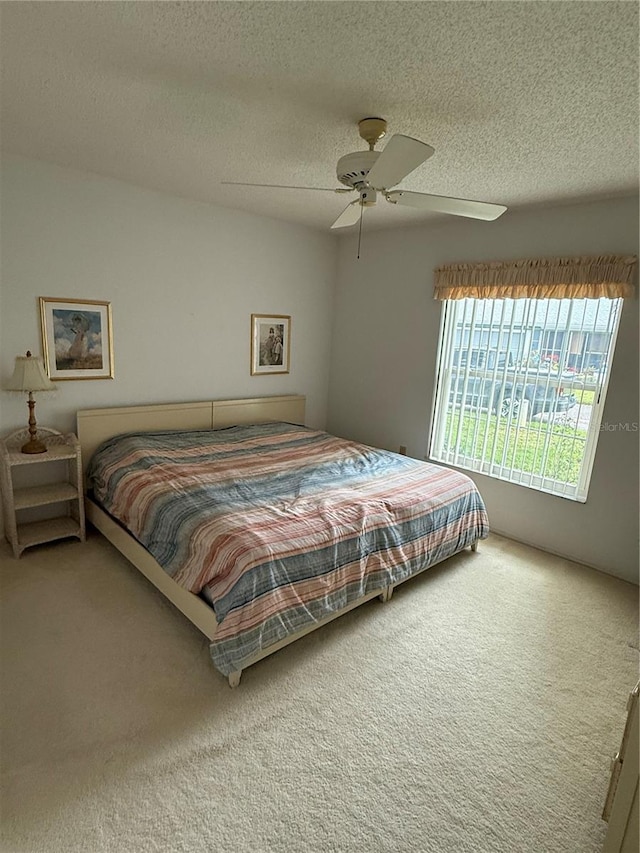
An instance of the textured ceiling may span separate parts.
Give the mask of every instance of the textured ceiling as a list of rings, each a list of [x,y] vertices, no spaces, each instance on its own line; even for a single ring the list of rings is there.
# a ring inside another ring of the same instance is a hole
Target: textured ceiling
[[[437,153],[401,183],[405,189],[507,204],[511,209],[631,193],[638,190],[638,4],[632,2],[493,2],[429,2],[2,2],[2,144],[6,151],[93,172],[187,197],[327,229],[351,197],[320,193],[221,186],[223,180],[335,187],[335,163],[342,154],[367,147],[358,135],[357,120],[370,115],[387,118],[390,129],[433,144]],[[370,227],[414,223],[434,217],[381,202],[367,213]]]

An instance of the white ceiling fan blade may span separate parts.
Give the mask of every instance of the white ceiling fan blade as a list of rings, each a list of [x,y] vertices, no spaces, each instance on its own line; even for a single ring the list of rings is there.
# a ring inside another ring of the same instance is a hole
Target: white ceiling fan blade
[[[489,221],[495,220],[507,210],[506,206],[498,204],[482,202],[400,190],[385,194],[388,201],[426,211],[430,211],[450,214]]]
[[[228,185],[252,187],[258,187],[277,188],[288,189],[309,190],[336,193],[344,193],[353,192],[353,189],[345,188],[334,188],[306,187],[283,185],[261,184],[227,181],[221,181],[220,183],[224,185]]]
[[[370,185],[377,189],[387,189],[396,185],[410,173],[434,154],[434,147],[405,135],[395,134],[389,141],[368,174],[367,179]]]
[[[348,227],[356,224],[360,220],[361,210],[360,199],[356,199],[347,206],[333,224],[332,223],[331,229]]]

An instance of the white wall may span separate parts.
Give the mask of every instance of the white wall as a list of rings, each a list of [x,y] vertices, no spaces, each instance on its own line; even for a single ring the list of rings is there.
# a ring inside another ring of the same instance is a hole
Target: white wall
[[[492,224],[454,219],[442,226],[364,233],[360,260],[356,259],[356,238],[351,235],[340,240],[329,402],[328,429],[336,434],[395,450],[403,443],[414,457],[425,458],[429,433],[441,305],[432,299],[434,267],[446,262],[607,253],[638,254],[638,199],[630,198],[527,212],[509,212]],[[485,499],[494,530],[638,583],[638,439],[639,433],[611,431],[600,436],[587,504],[561,499],[479,475],[473,475]],[[625,301],[603,421],[613,424],[638,422],[638,299]]]
[[[79,408],[295,393],[306,393],[308,424],[319,427],[325,426],[336,257],[335,242],[330,236],[277,221],[168,196],[115,181],[22,158],[5,156],[2,163],[2,281],[0,293],[0,381],[11,376],[16,354],[42,354],[38,296],[107,300],[112,304],[115,363],[114,380],[59,381],[59,393],[37,397],[37,422],[65,431],[75,429],[75,412]],[[291,314],[291,373],[277,376],[250,376],[250,313]],[[3,433],[26,425],[28,413],[25,399],[1,393],[0,429]]]

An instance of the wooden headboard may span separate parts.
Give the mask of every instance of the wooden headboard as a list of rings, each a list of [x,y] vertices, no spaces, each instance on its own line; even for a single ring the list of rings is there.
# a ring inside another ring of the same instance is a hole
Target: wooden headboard
[[[191,430],[223,428],[235,425],[280,421],[305,425],[305,395],[290,395],[230,400],[220,400],[186,403],[156,404],[141,406],[79,410],[77,414],[77,432],[81,447],[83,466],[85,470],[93,453],[101,442],[115,435],[127,432],[173,429]]]

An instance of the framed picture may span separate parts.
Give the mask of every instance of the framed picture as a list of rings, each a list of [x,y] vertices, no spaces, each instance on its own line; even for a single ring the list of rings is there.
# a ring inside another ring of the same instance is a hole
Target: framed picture
[[[281,374],[290,372],[290,351],[291,317],[287,315],[271,315],[251,314],[251,375]]]
[[[90,300],[85,301],[40,297],[40,307],[43,350],[46,369],[51,380],[94,379],[107,379],[114,377],[111,313],[110,303]]]

